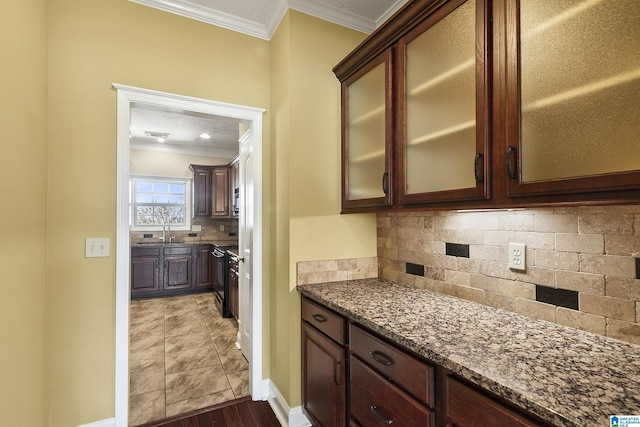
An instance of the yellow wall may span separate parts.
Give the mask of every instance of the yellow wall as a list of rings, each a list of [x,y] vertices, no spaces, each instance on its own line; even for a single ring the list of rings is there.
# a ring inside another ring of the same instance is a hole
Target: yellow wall
[[[283,393],[291,408],[300,404],[299,299],[294,287],[295,262],[304,259],[369,256],[375,251],[375,219],[371,216],[339,216],[339,86],[330,69],[363,39],[365,35],[294,12],[288,14],[272,43],[121,0],[90,2],[83,0],[24,0],[0,17],[0,53],[5,61],[0,76],[3,93],[0,104],[4,133],[1,193],[5,200],[20,200],[19,206],[2,210],[4,222],[13,224],[0,241],[5,293],[0,303],[0,411],[4,422],[14,426],[69,427],[114,417],[116,162],[116,95],[111,83],[121,84],[268,109],[263,130],[264,251],[269,255],[264,270],[264,373]],[[111,257],[88,259],[83,256],[86,237],[111,237]]]
[[[295,289],[295,270],[297,261],[310,260],[376,256],[375,215],[340,215],[340,85],[330,69],[364,39],[365,35],[291,10],[280,25],[272,41],[272,140],[275,151],[276,232],[277,254],[271,311],[274,315],[272,328],[274,351],[271,377],[291,407],[300,406],[300,309],[299,296]]]
[[[4,225],[0,242],[0,263],[2,295],[0,299],[0,424],[15,427],[43,426],[45,421],[45,316],[46,216],[47,132],[46,83],[47,79],[46,0],[24,0],[4,7],[0,17],[0,56],[2,63],[0,71],[0,123],[2,131],[0,170],[0,193],[1,197],[0,222]]]
[[[47,365],[50,427],[68,427],[112,417],[114,413],[115,253],[107,258],[84,259],[84,242],[87,237],[110,237],[115,249],[116,205],[116,93],[110,86],[117,83],[226,102],[265,108],[269,107],[269,46],[268,42],[122,0],[98,1],[74,0],[49,0],[49,177],[47,330],[50,342]],[[264,142],[269,143],[269,122],[265,125]]]

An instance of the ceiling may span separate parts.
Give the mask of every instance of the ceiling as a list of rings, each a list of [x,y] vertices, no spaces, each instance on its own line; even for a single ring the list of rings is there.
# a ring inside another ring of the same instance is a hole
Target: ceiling
[[[130,124],[130,147],[133,149],[225,158],[232,159],[238,154],[239,146],[239,128],[241,120],[219,116],[147,104],[135,103],[131,105]],[[158,134],[168,134],[162,143],[158,141]],[[210,135],[210,139],[204,139],[200,135],[204,133]]]
[[[130,0],[130,1],[155,8],[266,40],[270,39],[287,10],[292,9],[350,28],[369,34],[379,26],[409,0]],[[132,149],[170,152],[232,159],[238,154],[239,120],[147,104],[134,104],[131,109],[130,144]],[[156,134],[168,134],[164,142],[159,142]],[[203,133],[207,133],[212,137],[206,140],[199,136]]]
[[[263,39],[270,40],[278,25],[288,9],[292,9],[350,28],[369,34],[383,23],[409,0],[131,0],[131,1],[235,31]]]

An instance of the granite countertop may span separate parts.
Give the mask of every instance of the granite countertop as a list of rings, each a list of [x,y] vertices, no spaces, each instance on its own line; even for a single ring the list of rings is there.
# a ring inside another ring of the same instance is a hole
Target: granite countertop
[[[425,290],[405,286],[381,279],[356,280],[297,286],[300,293],[321,303],[455,373],[558,426],[589,427],[609,426],[609,415],[640,415],[640,346],[543,321]]]

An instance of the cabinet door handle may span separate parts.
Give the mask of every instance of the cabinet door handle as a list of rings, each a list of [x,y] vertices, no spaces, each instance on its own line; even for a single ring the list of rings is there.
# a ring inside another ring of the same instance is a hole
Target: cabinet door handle
[[[327,319],[323,316],[319,314],[313,314],[312,316],[314,320],[315,320],[320,323],[322,323],[326,322]]]
[[[483,154],[481,153],[477,153],[475,157],[474,166],[474,172],[476,183],[482,183],[484,180],[484,171]]]
[[[373,351],[369,352],[369,354],[374,360],[381,364],[385,366],[390,366],[393,364],[393,360],[382,356],[380,354],[378,351]]]
[[[509,146],[507,150],[506,159],[505,163],[508,179],[516,179],[516,157],[515,157],[517,150],[515,146]]]
[[[340,385],[340,369],[341,363],[339,360],[334,362],[334,382],[336,385]]]
[[[394,420],[386,418],[379,413],[376,405],[371,405],[370,408],[372,413],[382,422],[387,425],[392,425],[394,422]]]
[[[384,194],[388,194],[389,190],[389,176],[388,172],[384,172],[382,176],[382,189],[384,193]]]

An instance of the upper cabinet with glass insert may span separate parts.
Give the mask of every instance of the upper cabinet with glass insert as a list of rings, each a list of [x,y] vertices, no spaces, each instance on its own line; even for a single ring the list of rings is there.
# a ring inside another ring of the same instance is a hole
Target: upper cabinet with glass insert
[[[487,195],[485,184],[485,154],[488,141],[485,113],[489,110],[486,104],[486,65],[485,5],[483,0],[449,1],[399,41],[400,73],[405,79],[398,87],[399,122],[398,137],[399,159],[400,165],[398,199],[399,205],[457,200],[484,199]]]
[[[640,0],[412,0],[333,69],[343,88],[343,212],[377,211],[382,208],[413,209],[419,207],[445,209],[499,208],[640,201]]]
[[[613,190],[638,189],[640,181],[640,0],[567,0],[561,1],[509,0],[500,2],[498,12],[503,18],[506,40],[505,82],[507,107],[506,135],[509,196],[562,193],[566,194]]]
[[[343,187],[342,204],[344,209],[355,208],[392,206],[391,147],[391,116],[392,112],[390,96],[391,62],[390,51],[385,51],[342,83],[343,123],[342,147],[343,159]]]

